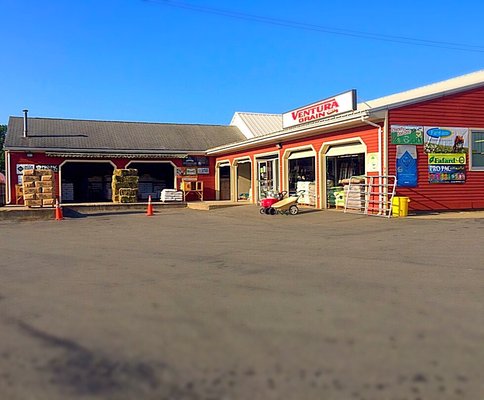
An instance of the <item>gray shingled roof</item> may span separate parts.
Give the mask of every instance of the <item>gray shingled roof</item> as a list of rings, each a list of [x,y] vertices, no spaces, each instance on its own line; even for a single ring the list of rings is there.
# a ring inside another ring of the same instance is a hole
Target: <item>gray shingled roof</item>
[[[106,121],[34,118],[28,117],[28,137],[23,138],[23,117],[10,117],[5,144],[5,149],[44,149],[65,151],[74,149],[82,151],[141,151],[145,152],[162,151],[204,151],[210,148],[226,144],[245,140],[244,136],[237,127],[231,126],[174,124]]]

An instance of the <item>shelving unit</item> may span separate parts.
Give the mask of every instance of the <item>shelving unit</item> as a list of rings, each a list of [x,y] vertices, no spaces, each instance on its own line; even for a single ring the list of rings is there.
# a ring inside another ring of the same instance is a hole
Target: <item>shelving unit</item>
[[[396,176],[390,175],[378,175],[374,176],[364,176],[364,183],[355,183],[360,181],[361,177],[351,177],[347,186],[345,186],[345,212],[349,212],[374,216],[386,217],[391,218],[393,197],[395,196],[396,185],[397,181]]]

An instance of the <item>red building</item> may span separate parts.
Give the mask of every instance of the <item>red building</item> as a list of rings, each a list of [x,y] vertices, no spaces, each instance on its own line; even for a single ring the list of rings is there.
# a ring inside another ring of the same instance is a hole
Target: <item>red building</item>
[[[58,175],[58,193],[62,202],[108,200],[109,177],[113,168],[136,167],[139,171],[141,196],[155,194],[162,188],[178,188],[182,177],[189,175],[204,181],[204,199],[214,199],[257,202],[271,192],[304,190],[303,202],[320,209],[333,206],[331,195],[340,184],[352,176],[397,177],[396,194],[410,198],[410,208],[416,210],[474,209],[484,208],[484,70],[470,74],[366,102],[357,103],[355,90],[330,97],[283,114],[235,113],[230,126],[154,124],[97,121],[78,121],[11,117],[5,143],[7,170],[7,203],[14,204],[18,201],[15,195],[21,169],[32,164],[39,168],[54,168]]]
[[[240,196],[240,184],[245,192],[249,184],[254,203],[269,191],[293,191],[303,187],[309,195],[302,199],[318,208],[328,208],[331,189],[343,180],[355,175],[384,176],[393,175],[397,177],[396,195],[410,198],[410,209],[419,210],[472,209],[484,208],[484,70],[438,83],[359,104],[351,104],[353,92],[345,93],[345,100],[334,96],[282,115],[246,114],[236,115],[233,122],[243,131],[253,131],[253,138],[208,150],[207,154],[216,157],[217,175],[216,190],[219,194],[225,179],[231,178],[230,197],[235,200]],[[261,126],[276,125],[278,120],[281,128],[260,135]]]

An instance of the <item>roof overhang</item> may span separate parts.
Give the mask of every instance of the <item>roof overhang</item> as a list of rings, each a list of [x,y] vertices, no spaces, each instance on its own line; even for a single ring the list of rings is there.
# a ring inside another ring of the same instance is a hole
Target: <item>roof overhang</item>
[[[370,112],[366,111],[356,111],[320,121],[300,125],[286,129],[267,135],[255,137],[242,142],[238,142],[214,148],[207,150],[207,155],[216,155],[229,152],[240,151],[260,146],[278,143],[282,141],[287,141],[318,134],[337,129],[344,129],[360,125],[366,120],[370,119]],[[375,115],[375,118],[379,118],[380,116]]]
[[[131,159],[145,159],[147,158],[152,159],[181,158],[185,158],[189,155],[186,153],[172,153],[168,154],[164,153],[163,154],[145,153],[86,153],[64,152],[45,152],[46,155],[51,157],[70,158],[85,158],[108,159],[114,158]]]
[[[202,150],[197,151],[169,150],[156,151],[152,150],[134,150],[98,149],[77,149],[55,148],[27,147],[17,147],[7,147],[5,150],[38,153],[44,153],[48,156],[55,157],[87,158],[167,158],[185,158],[190,155],[205,155],[206,151]]]

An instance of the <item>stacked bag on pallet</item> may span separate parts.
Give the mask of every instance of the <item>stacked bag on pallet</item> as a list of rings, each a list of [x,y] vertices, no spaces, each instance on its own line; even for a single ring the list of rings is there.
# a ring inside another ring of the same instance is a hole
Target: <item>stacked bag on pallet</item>
[[[179,202],[183,201],[183,192],[175,190],[176,189],[164,189],[161,191],[160,200],[163,202],[175,201]]]
[[[24,170],[22,179],[24,204],[29,207],[45,207],[43,206],[52,207],[55,205],[55,181],[53,171],[49,169],[41,170],[35,170]]]
[[[138,173],[137,169],[115,169],[113,174],[112,185],[112,199],[114,203],[137,203],[138,185]]]

